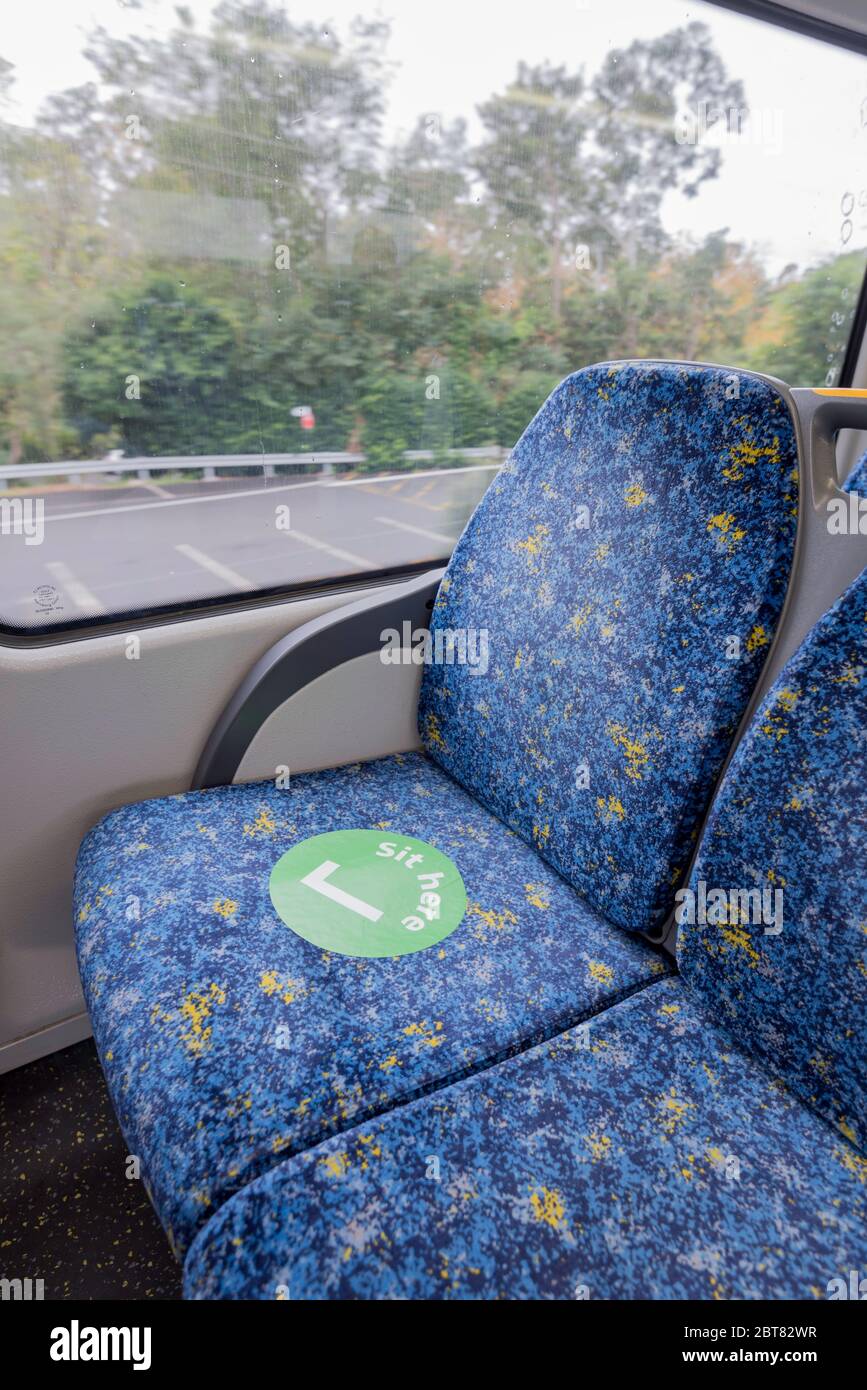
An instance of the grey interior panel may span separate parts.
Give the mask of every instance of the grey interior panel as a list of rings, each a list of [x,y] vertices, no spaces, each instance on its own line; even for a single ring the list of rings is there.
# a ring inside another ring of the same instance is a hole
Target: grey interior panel
[[[405,635],[426,631],[443,570],[438,569],[364,597],[335,612],[323,615],[284,637],[267,652],[245,676],[210,733],[193,777],[193,789],[231,784],[252,738],[276,710],[297,692],[338,665],[373,652],[383,655],[386,635],[400,634],[402,647]],[[394,667],[380,662],[386,672]]]
[[[0,648],[0,680],[4,694],[4,793],[0,810],[0,879],[4,886],[4,908],[0,924],[0,1071],[66,1045],[81,1033],[83,1004],[72,943],[72,876],[78,846],[85,833],[106,811],[127,802],[188,790],[206,736],[247,671],[287,632],[359,597],[351,592],[142,629],[140,659],[127,660],[124,633],[51,646]],[[368,758],[414,746],[414,703],[418,671],[407,667],[407,680],[376,681],[349,666],[324,679],[291,716],[295,757],[305,766]],[[322,709],[335,711],[343,699],[352,715],[340,728],[322,720]],[[340,758],[331,759],[330,747],[340,748]],[[251,758],[267,751],[265,743]]]
[[[345,663],[315,679],[275,710],[263,723],[247,749],[233,781],[238,782],[273,778],[277,768],[288,766],[291,775],[329,766],[341,765],[363,757],[369,759],[420,746],[416,722],[421,670],[420,666],[385,667],[377,653],[369,653]]]

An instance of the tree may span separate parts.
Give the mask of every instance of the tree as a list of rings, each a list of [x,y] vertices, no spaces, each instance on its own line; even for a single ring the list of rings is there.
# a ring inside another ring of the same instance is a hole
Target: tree
[[[484,224],[484,216],[472,198],[473,171],[465,121],[444,122],[436,112],[420,116],[408,139],[391,151],[385,178],[386,208],[414,219],[432,249],[448,256],[452,266],[463,264],[477,247]]]
[[[80,314],[90,289],[104,268],[106,252],[105,230],[93,219],[97,196],[94,177],[85,155],[70,142],[41,129],[22,128],[0,120],[0,314],[4,326],[0,339],[0,441],[11,464],[77,450],[76,432],[64,421],[60,399],[61,345],[69,321]],[[10,64],[0,64],[0,94],[8,93],[14,74]]]
[[[227,430],[237,430],[238,416],[243,420],[244,404],[236,389],[238,333],[226,309],[190,287],[181,290],[176,280],[160,277],[145,281],[134,296],[113,294],[92,327],[80,329],[68,342],[64,397],[66,409],[85,443],[93,437],[119,428],[124,450],[132,455],[198,454],[225,450]]]
[[[275,0],[222,1],[202,29],[182,6],[168,35],[120,40],[98,29],[87,45],[95,80],[52,96],[26,131],[0,119],[0,308],[0,443],[14,461],[96,452],[115,439],[129,452],[150,454],[288,452],[366,447],[371,467],[398,467],[404,449],[429,449],[444,463],[455,449],[492,441],[511,446],[555,382],[574,368],[615,356],[671,356],[753,364],[801,380],[821,380],[838,359],[864,260],[858,253],[769,284],[754,255],[722,230],[700,241],[671,237],[662,223],[662,199],[670,189],[694,198],[720,168],[720,148],[677,136],[683,111],[745,109],[741,84],[730,80],[704,26],[694,23],[610,53],[595,78],[560,66],[519,64],[514,84],[480,106],[482,137],[473,148],[465,124],[426,112],[390,150],[381,141],[387,26],[358,21],[343,35],[290,18]],[[291,409],[312,404],[317,429],[302,433]],[[13,74],[0,63],[0,104]]]
[[[292,23],[281,6],[258,0],[241,6],[226,0],[213,11],[209,33],[199,32],[188,8],[178,8],[178,26],[165,38],[116,39],[99,28],[86,51],[106,91],[114,130],[129,136],[128,176],[157,189],[257,200],[267,207],[274,240],[291,244],[293,255],[304,256],[323,242],[329,217],[363,202],[377,182],[373,159],[379,142],[383,84],[381,54],[389,31],[383,22],[355,20],[346,46],[316,23]]]
[[[595,153],[592,197],[600,233],[635,265],[641,254],[658,254],[666,243],[659,215],[663,198],[674,189],[694,198],[703,182],[718,176],[721,160],[720,148],[697,137],[701,110],[723,112],[745,110],[745,97],[742,82],[729,79],[706,24],[694,21],[650,40],[636,40],[626,48],[610,51],[591,85],[592,136]],[[689,131],[684,139],[678,123],[685,113],[695,124],[695,139]]]
[[[582,152],[588,125],[587,113],[580,107],[585,85],[581,74],[568,74],[565,68],[546,64],[534,67],[521,62],[514,82],[505,94],[495,96],[478,108],[487,135],[474,156],[474,165],[487,186],[490,207],[495,220],[504,219],[510,234],[527,235],[547,247],[553,318],[559,319],[562,299],[564,249],[578,237],[587,223],[589,204],[587,168]]]
[[[786,275],[767,295],[764,311],[747,329],[745,355],[748,363],[757,369],[773,374],[794,385],[825,385],[830,371],[833,381],[841,360],[864,272],[864,257],[862,252],[851,252],[824,261],[795,280]]]

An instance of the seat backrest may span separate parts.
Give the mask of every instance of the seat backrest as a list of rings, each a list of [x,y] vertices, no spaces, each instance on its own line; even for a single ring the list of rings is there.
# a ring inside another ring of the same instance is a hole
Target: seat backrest
[[[437,597],[431,629],[435,660],[424,671],[419,711],[421,739],[431,756],[560,871],[587,900],[623,928],[647,932],[663,923],[688,862],[715,784],[768,651],[785,598],[797,529],[798,456],[791,406],[780,384],[755,374],[685,364],[633,362],[590,367],[565,379],[539,411],[476,510],[456,548]],[[462,645],[488,660],[461,661]]]
[[[867,494],[867,451],[859,457],[843,485],[843,491],[848,493]]]
[[[758,710],[733,757],[712,808],[686,894],[682,894],[677,961],[689,987],[702,998],[743,1047],[764,1059],[788,1086],[860,1148],[867,1142],[867,763],[867,569],[815,628],[781,673]]]

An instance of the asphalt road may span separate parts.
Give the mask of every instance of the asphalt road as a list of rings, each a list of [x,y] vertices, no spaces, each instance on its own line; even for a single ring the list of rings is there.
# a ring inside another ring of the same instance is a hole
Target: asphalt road
[[[233,478],[207,483],[100,485],[4,495],[44,503],[42,542],[29,544],[5,514],[0,541],[0,616],[4,623],[30,626],[227,595],[422,562],[436,563],[445,559],[499,465],[478,465],[460,469],[352,479]]]

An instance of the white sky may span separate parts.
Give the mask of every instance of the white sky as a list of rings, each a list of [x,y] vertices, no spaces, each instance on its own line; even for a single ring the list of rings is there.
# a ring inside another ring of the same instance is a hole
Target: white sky
[[[701,235],[721,227],[756,247],[772,272],[793,261],[802,266],[841,249],[842,200],[848,195],[854,201],[852,247],[867,245],[867,105],[867,59],[729,13],[697,0],[547,0],[386,0],[386,4],[364,0],[301,0],[288,6],[293,19],[321,18],[343,34],[355,13],[392,19],[392,36],[387,55],[396,69],[388,91],[387,132],[407,130],[422,111],[473,119],[476,105],[511,82],[518,60],[563,62],[592,76],[609,48],[622,46],[635,37],[651,37],[692,18],[707,21],[731,77],[744,81],[747,100],[771,138],[762,143],[750,129],[740,141],[725,143],[722,172],[691,201],[669,194],[664,212],[669,229]],[[16,64],[15,103],[7,118],[27,123],[46,94],[85,82],[94,74],[81,55],[85,35],[98,23],[119,34],[171,28],[174,5],[164,0],[148,0],[137,10],[117,0],[25,0],[14,7],[7,2],[0,18],[0,55]],[[188,0],[200,26],[212,7],[211,0]]]

